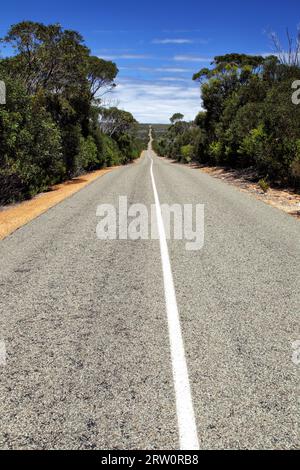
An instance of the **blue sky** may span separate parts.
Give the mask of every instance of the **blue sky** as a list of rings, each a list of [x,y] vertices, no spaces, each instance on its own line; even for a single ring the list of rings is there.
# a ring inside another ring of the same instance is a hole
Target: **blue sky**
[[[61,0],[44,1],[36,0],[19,1],[10,0],[1,5],[1,15],[0,36],[4,35],[10,25],[26,19],[48,23],[60,23],[66,28],[78,30],[84,37],[93,54],[116,61],[120,71],[117,80],[118,85],[114,93],[107,98],[109,102],[129,111],[141,122],[167,122],[169,117],[175,112],[182,112],[187,119],[192,119],[201,107],[199,87],[191,81],[192,74],[208,64],[213,56],[230,52],[261,53],[272,53],[272,44],[267,34],[274,30],[282,37],[287,26],[294,35],[300,20],[299,0],[268,0],[253,0],[246,3],[241,1],[164,0],[141,1]]]

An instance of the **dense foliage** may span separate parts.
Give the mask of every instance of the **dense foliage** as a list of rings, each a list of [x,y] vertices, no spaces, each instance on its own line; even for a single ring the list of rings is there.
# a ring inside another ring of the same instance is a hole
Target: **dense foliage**
[[[103,110],[101,96],[113,88],[118,69],[114,63],[90,55],[90,51],[85,45],[82,37],[75,31],[64,30],[60,25],[45,25],[29,21],[13,25],[1,43],[14,49],[15,54],[6,59],[0,59],[0,80],[5,82],[7,93],[6,105],[0,105],[0,203],[6,203],[30,197],[56,183],[88,171],[107,166],[126,163],[139,155],[140,145],[135,136],[136,121],[131,114],[116,108]],[[108,123],[118,123],[114,127]]]
[[[298,65],[283,62],[276,56],[261,57],[238,54],[230,54],[215,57],[212,67],[203,69],[194,75],[193,79],[201,83],[203,110],[199,113],[193,123],[183,122],[183,116],[177,113],[171,119],[171,125],[165,135],[155,142],[156,150],[161,154],[185,162],[192,160],[210,164],[244,168],[253,167],[259,176],[271,182],[299,186],[300,180],[300,106],[292,103],[292,83],[300,78],[300,69]]]

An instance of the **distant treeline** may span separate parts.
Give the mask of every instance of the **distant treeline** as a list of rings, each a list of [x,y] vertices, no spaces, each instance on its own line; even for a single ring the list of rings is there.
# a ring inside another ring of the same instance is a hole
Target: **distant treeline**
[[[59,25],[48,25],[32,22],[22,22],[11,27],[6,36],[1,40],[2,44],[14,50],[15,54],[7,58],[0,59],[0,80],[6,84],[6,104],[0,104],[0,204],[31,197],[52,185],[85,172],[108,166],[126,163],[139,156],[141,145],[135,134],[137,123],[131,114],[116,108],[102,108],[101,96],[114,88],[118,69],[114,63],[91,55],[80,34],[74,31],[65,30]]]
[[[299,187],[300,181],[300,105],[293,104],[292,99],[293,90],[292,86],[293,82],[300,79],[299,55],[292,56],[295,60],[287,60],[274,55],[266,57],[240,54],[230,54],[215,57],[211,69],[205,68],[194,75],[193,79],[201,83],[203,109],[192,123],[182,121],[184,116],[177,112],[171,119],[171,125],[166,133],[154,141],[157,153],[185,162],[193,160],[200,163],[239,168],[252,167],[258,175],[267,181],[293,185]]]

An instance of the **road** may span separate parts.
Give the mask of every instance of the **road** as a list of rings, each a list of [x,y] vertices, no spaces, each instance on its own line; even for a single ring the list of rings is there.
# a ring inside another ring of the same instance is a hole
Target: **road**
[[[0,366],[0,449],[177,449],[182,447],[180,413],[187,413],[195,425],[200,449],[288,449],[299,448],[299,366],[292,362],[292,343],[300,338],[299,318],[300,226],[298,221],[238,190],[197,170],[179,165],[153,155],[151,147],[138,162],[108,173],[0,242],[1,273],[0,278],[0,339],[4,340],[7,353],[6,365]],[[205,239],[203,248],[197,251],[186,251],[185,240],[170,240],[163,256],[162,240],[99,240],[96,235],[98,204],[112,204],[117,208],[119,195],[127,196],[129,203],[154,204],[153,180],[160,203],[205,204]],[[187,396],[183,396],[175,378],[178,356],[181,352]],[[167,314],[169,292],[174,293],[178,316],[170,319]],[[172,334],[170,324],[173,320],[179,328],[179,345],[171,350]],[[171,272],[172,289],[168,291],[166,272],[168,261]],[[186,409],[186,398],[191,399],[192,409]],[[162,264],[164,254],[169,259]]]

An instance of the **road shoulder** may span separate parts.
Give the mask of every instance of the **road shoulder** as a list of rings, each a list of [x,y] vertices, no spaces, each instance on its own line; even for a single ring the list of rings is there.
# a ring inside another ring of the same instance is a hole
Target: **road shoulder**
[[[220,180],[229,185],[234,187],[240,191],[248,194],[253,197],[294,217],[295,218],[300,220],[300,194],[288,188],[285,189],[281,188],[270,187],[266,194],[260,189],[258,184],[253,176],[253,172],[249,170],[228,169],[223,167],[200,165],[193,163],[187,164],[181,163],[171,159],[166,159],[171,162],[191,169],[200,171],[212,177]],[[158,157],[164,159],[166,157]]]
[[[32,199],[0,208],[0,240],[5,238],[19,228],[31,221],[62,201],[79,191],[105,174],[120,167],[116,166],[98,170],[72,179],[51,187],[49,191],[39,194]]]

